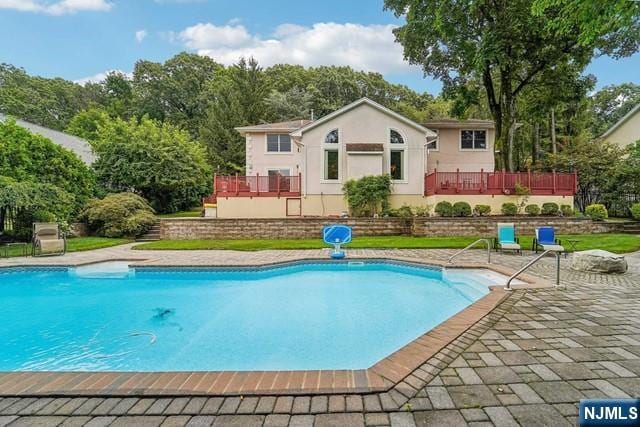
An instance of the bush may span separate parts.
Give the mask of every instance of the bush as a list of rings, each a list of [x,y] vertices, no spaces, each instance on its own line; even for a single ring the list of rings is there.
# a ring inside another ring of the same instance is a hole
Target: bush
[[[484,205],[480,204],[474,206],[473,211],[476,215],[480,216],[484,216],[489,215],[491,211],[491,207],[488,205]]]
[[[415,215],[418,217],[429,217],[430,215],[431,210],[432,206],[430,205],[426,205],[422,206],[419,206],[415,207]]]
[[[357,180],[353,179],[346,182],[343,186],[343,191],[351,212],[355,216],[372,216],[381,211],[388,214],[394,210],[388,208],[389,203],[388,200],[391,193],[391,178],[389,174],[376,176],[365,176]]]
[[[466,202],[457,202],[453,204],[452,208],[452,212],[454,216],[459,217],[466,217],[471,216],[471,206]]]
[[[542,205],[542,209],[541,211],[542,215],[547,216],[556,216],[560,213],[559,207],[556,203],[550,202],[549,203],[545,203]]]
[[[525,212],[527,215],[534,216],[538,216],[540,213],[540,208],[539,206],[534,204],[530,204],[525,207]]]
[[[563,217],[573,217],[575,214],[573,207],[569,205],[562,205],[560,206],[560,210],[561,212]]]
[[[639,220],[640,220],[640,203],[636,203],[634,204],[633,204],[630,210],[631,210],[631,214],[634,219]]]
[[[453,207],[450,202],[444,201],[440,201],[442,202],[437,203],[435,207],[435,213],[442,217],[449,217],[453,216]]]
[[[149,230],[156,220],[153,210],[145,199],[133,193],[117,193],[106,196],[104,199],[96,199],[89,202],[82,216],[87,222],[90,229],[100,236],[109,237],[134,237],[143,234]]]
[[[503,215],[512,216],[517,215],[518,209],[517,205],[514,203],[509,202],[507,203],[503,203],[501,207],[501,211]]]
[[[601,204],[592,204],[587,206],[585,210],[585,215],[595,221],[601,221],[608,218],[608,214],[607,210],[605,206]]]

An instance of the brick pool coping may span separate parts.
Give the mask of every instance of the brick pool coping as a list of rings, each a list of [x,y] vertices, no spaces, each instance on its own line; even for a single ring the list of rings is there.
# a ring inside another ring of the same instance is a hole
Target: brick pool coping
[[[491,312],[511,294],[498,286],[490,287],[490,293],[367,369],[355,370],[262,371],[160,372],[30,372],[20,371],[0,373],[0,396],[203,396],[326,394],[370,393],[387,391],[396,385],[472,326]],[[439,261],[420,262],[399,257],[385,257],[366,260],[381,261],[397,261],[415,265],[457,268],[484,268],[503,274],[511,274],[512,270],[497,266],[482,264],[459,264],[452,266]],[[239,266],[230,268],[261,268],[307,261],[328,261],[323,258],[302,258],[298,260],[249,266]],[[526,285],[520,287],[549,286],[548,282],[523,276]],[[130,265],[140,267],[149,265],[137,259]],[[207,268],[201,265],[192,266],[184,265],[180,267]],[[231,267],[211,265],[210,267]]]

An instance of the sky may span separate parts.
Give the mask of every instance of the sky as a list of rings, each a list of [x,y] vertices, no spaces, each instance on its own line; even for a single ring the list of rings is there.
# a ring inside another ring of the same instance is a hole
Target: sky
[[[330,65],[349,65],[359,70],[380,72],[390,81],[407,85],[415,90],[438,94],[442,83],[423,74],[419,67],[410,65],[403,60],[402,47],[396,43],[391,31],[402,22],[383,8],[383,0],[323,0],[319,1],[283,0],[0,0],[0,61],[24,68],[30,74],[48,77],[59,77],[80,82],[101,80],[108,71],[115,70],[130,73],[138,59],[164,61],[179,52],[185,51],[207,55],[224,64],[234,63],[242,56],[255,56],[264,67],[279,63],[293,63],[307,66]],[[587,70],[598,78],[597,88],[625,82],[640,83],[640,53],[620,60],[604,57],[594,60]]]

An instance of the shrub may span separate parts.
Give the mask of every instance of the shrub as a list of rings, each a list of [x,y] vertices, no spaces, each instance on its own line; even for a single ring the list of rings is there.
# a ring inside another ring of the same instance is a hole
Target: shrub
[[[346,182],[343,187],[343,191],[351,212],[355,216],[372,216],[376,214],[380,211],[389,214],[392,210],[388,208],[389,203],[388,199],[391,193],[391,177],[388,175],[370,176],[365,176],[357,180],[353,179]]]
[[[415,215],[418,217],[429,217],[432,207],[431,205],[426,205],[422,206],[419,206],[415,207]]]
[[[550,202],[542,204],[542,208],[541,213],[546,216],[556,216],[560,213],[559,207],[556,203]]]
[[[573,207],[569,205],[562,205],[560,206],[560,210],[561,212],[563,217],[573,217],[575,214]]]
[[[471,216],[471,207],[468,202],[464,202],[460,201],[462,202],[457,202],[453,204],[452,209],[452,213],[454,216],[461,217],[466,217]]]
[[[485,205],[479,204],[480,205],[475,205],[473,210],[476,215],[480,216],[484,216],[489,215],[491,211],[491,207],[489,205]]]
[[[530,204],[525,207],[525,212],[527,215],[534,216],[538,216],[540,213],[540,208],[539,206],[534,204]]]
[[[587,206],[585,210],[585,215],[595,221],[601,221],[608,218],[608,214],[607,210],[605,206],[601,204],[592,204]]]
[[[507,203],[503,203],[501,207],[501,211],[503,215],[513,216],[517,214],[518,210],[517,204],[509,202]]]
[[[449,217],[453,216],[453,207],[450,202],[445,201],[441,201],[436,204],[435,209],[435,213],[443,217]]]
[[[90,229],[100,236],[109,237],[120,237],[124,236],[131,237],[139,236],[149,230],[156,220],[153,210],[145,199],[133,193],[117,193],[108,195],[103,199],[96,199],[89,202],[83,214],[83,218],[86,219]]]
[[[636,203],[634,204],[633,204],[630,210],[631,210],[631,214],[634,219],[639,220],[640,220],[640,203]]]
[[[407,205],[404,205],[397,210],[399,218],[409,219],[414,217],[414,213],[411,207]]]

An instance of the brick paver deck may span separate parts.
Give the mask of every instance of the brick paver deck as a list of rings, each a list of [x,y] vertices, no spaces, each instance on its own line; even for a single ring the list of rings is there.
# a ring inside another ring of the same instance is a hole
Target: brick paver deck
[[[585,274],[568,270],[566,260],[562,260],[562,289],[517,289],[492,312],[474,325],[390,390],[383,393],[318,395],[178,397],[4,397],[0,399],[0,425],[58,425],[127,426],[131,425],[256,426],[335,426],[389,425],[398,426],[453,425],[458,426],[575,425],[578,401],[582,398],[640,396],[640,273],[635,264],[629,273],[622,275]],[[267,251],[252,253],[209,251],[149,253],[130,250],[126,246],[87,253],[70,254],[64,258],[37,259],[41,264],[90,262],[100,258],[148,260],[144,264],[201,265],[253,264],[324,255],[323,251]],[[359,250],[349,252],[352,257],[389,257],[419,260],[444,260],[452,250],[403,250],[389,251]],[[493,263],[515,269],[531,258],[511,255],[496,255]],[[555,262],[549,258],[533,268],[532,275],[552,280]],[[479,250],[466,256],[477,262],[483,261]],[[639,259],[635,255],[629,258],[634,263]]]

